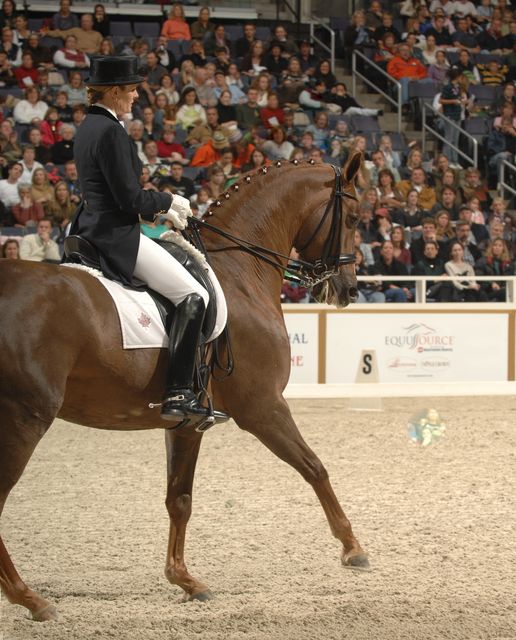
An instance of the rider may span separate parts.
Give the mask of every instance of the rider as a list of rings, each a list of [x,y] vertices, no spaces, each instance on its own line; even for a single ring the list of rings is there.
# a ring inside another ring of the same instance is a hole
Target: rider
[[[199,424],[211,414],[199,401],[193,390],[195,360],[209,296],[207,291],[161,246],[140,233],[139,218],[152,221],[158,216],[164,216],[178,229],[184,229],[192,212],[188,200],[176,194],[141,189],[139,182],[142,167],[135,145],[127,134],[120,119],[131,111],[134,100],[138,97],[137,86],[143,79],[137,73],[137,57],[121,56],[92,57],[90,77],[87,81],[89,110],[76,135],[74,150],[83,196],[83,200],[77,210],[70,232],[87,239],[98,249],[103,273],[108,277],[130,286],[140,280],[173,302],[176,307],[169,339],[169,354],[165,394],[161,409],[161,417],[166,420],[190,419],[193,424]],[[222,412],[214,412],[216,421],[221,422],[229,418]]]

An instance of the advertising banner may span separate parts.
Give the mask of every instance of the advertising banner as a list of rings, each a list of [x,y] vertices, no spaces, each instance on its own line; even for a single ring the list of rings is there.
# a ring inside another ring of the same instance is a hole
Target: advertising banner
[[[289,334],[289,338],[291,350],[291,372],[289,382],[291,384],[316,384],[318,381],[318,356],[319,352],[318,343],[318,339],[319,315],[315,313],[300,314],[296,313],[285,313],[285,320],[286,326]],[[324,321],[324,317],[321,317],[321,321]]]
[[[375,352],[378,369],[378,382],[393,383],[427,382],[506,381],[508,374],[508,316],[504,314],[469,313],[465,314],[435,314],[397,313],[379,314],[327,314],[326,383],[356,383],[357,367],[367,371],[368,363],[361,363],[362,351]]]

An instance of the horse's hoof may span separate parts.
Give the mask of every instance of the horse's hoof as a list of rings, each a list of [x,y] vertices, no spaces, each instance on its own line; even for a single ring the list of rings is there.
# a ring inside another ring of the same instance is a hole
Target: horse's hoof
[[[57,620],[58,616],[56,607],[52,604],[48,604],[47,606],[43,608],[36,612],[32,612],[32,620],[38,622],[54,621]]]
[[[368,560],[367,554],[363,553],[358,554],[353,556],[347,557],[347,558],[343,556],[342,563],[345,568],[351,569],[359,571],[363,571],[367,572],[372,570]]]
[[[214,597],[210,590],[199,592],[191,595],[185,594],[184,602],[195,601],[199,601],[203,602],[211,600]]]

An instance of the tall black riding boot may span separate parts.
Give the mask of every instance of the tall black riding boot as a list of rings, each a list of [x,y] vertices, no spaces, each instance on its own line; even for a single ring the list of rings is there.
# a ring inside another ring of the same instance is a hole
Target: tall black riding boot
[[[169,357],[167,370],[165,398],[162,403],[161,416],[164,420],[179,421],[188,419],[197,424],[201,424],[204,418],[208,422],[222,422],[228,419],[227,415],[218,411],[211,411],[200,403],[193,390],[193,380],[195,369],[195,362],[205,314],[205,305],[202,297],[197,294],[190,294],[185,300],[176,307],[172,326],[169,338]]]

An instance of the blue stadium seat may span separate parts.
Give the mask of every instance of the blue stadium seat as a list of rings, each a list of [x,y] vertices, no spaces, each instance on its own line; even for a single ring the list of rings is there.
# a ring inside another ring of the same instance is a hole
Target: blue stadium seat
[[[130,21],[115,21],[110,23],[110,35],[115,36],[133,36],[133,32]]]
[[[178,60],[184,55],[185,51],[183,47],[184,40],[169,40],[167,44],[167,48],[174,56]],[[186,45],[188,48],[188,41],[186,41]]]
[[[414,80],[409,83],[408,88],[408,93],[409,99],[413,99],[432,100],[435,96],[441,89],[441,85],[436,82],[428,82],[426,81],[422,82],[418,80]]]
[[[353,115],[350,121],[352,130],[356,133],[364,134],[367,133],[373,134],[381,131],[378,121],[375,117],[367,116]]]
[[[267,40],[271,37],[271,31],[269,27],[268,27],[261,26],[256,28],[256,32],[255,37],[258,40],[266,41]]]
[[[243,25],[224,25],[225,31],[229,39],[233,42],[240,38],[244,36]]]
[[[190,167],[186,166],[183,171],[183,175],[188,178],[194,181],[197,179],[202,170],[202,168],[194,167]]]
[[[29,18],[28,21],[28,27],[30,31],[38,31],[42,28],[44,21],[44,19],[40,18]]]
[[[180,126],[176,126],[175,133],[175,142],[179,144],[183,144],[187,138],[188,132],[181,127]]]
[[[496,100],[498,93],[498,87],[486,85],[470,85],[469,90],[471,94],[475,96],[477,104],[481,106],[487,106],[492,104]]]
[[[160,34],[161,28],[159,22],[134,22],[133,27],[134,34],[138,37],[157,38]]]
[[[63,45],[63,40],[60,38],[56,38],[48,36],[43,36],[40,41],[40,44],[51,49],[58,49],[62,47]]]

